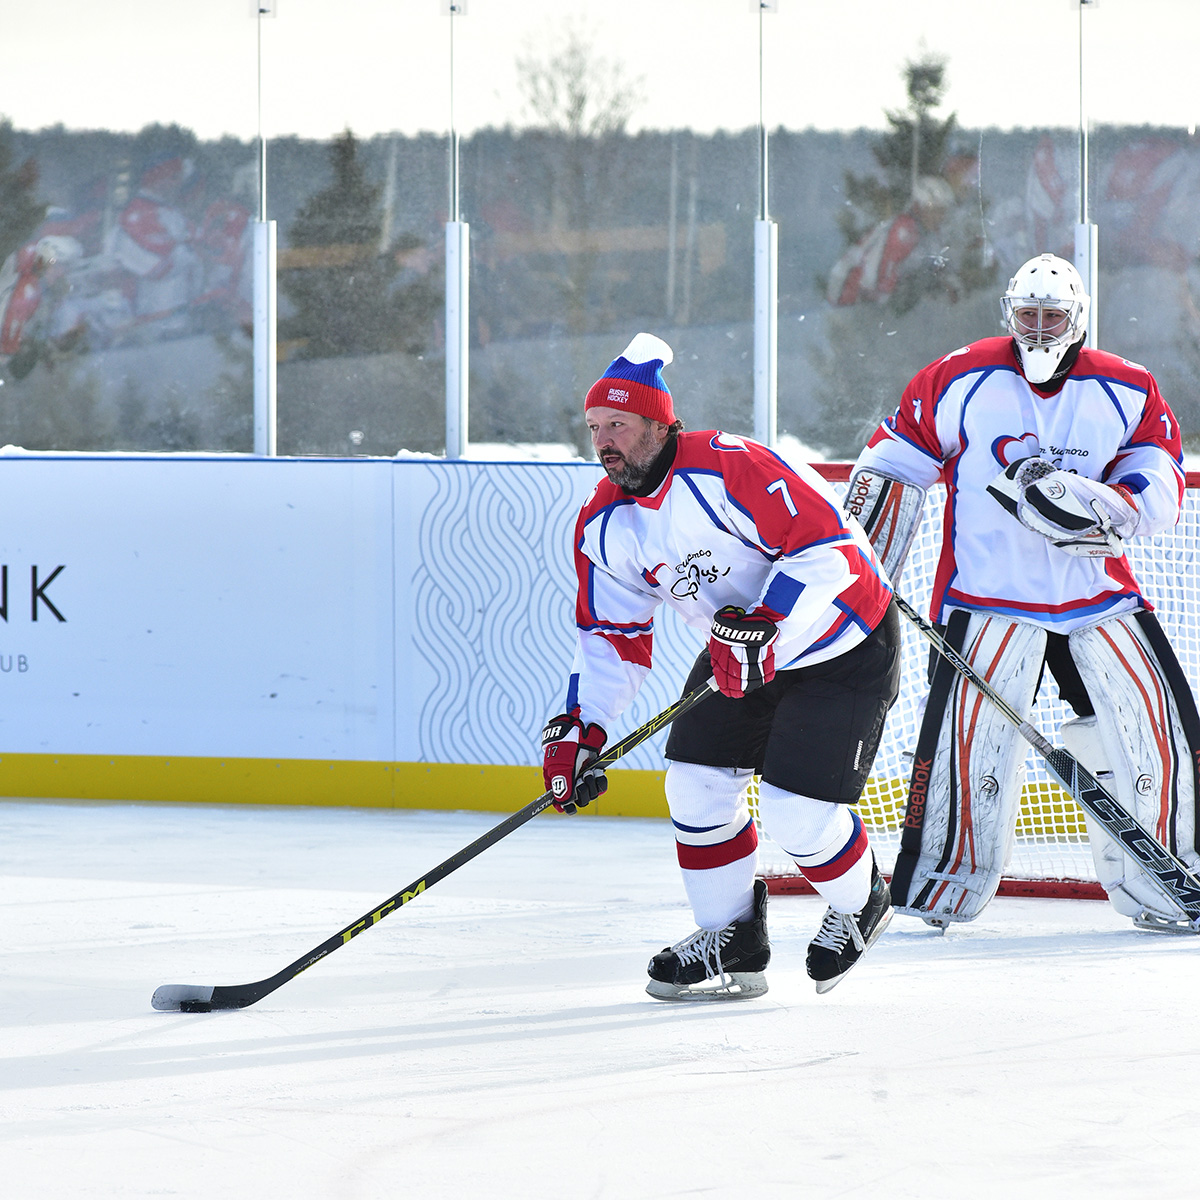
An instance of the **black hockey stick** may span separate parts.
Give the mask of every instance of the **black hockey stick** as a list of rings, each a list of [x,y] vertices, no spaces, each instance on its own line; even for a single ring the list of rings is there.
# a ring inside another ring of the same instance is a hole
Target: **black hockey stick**
[[[164,985],[155,990],[151,1001],[153,1008],[163,1011],[206,1012],[218,1009],[240,1009],[255,1003],[295,977],[507,836],[552,805],[554,798],[551,792],[546,793],[511,815],[479,838],[444,861],[420,878],[271,977],[252,983],[232,986]],[[715,680],[710,679],[707,683],[693,690],[598,756],[597,766],[608,767],[716,690]]]
[[[1038,752],[1050,773],[1086,813],[1090,816],[1140,864],[1165,898],[1186,913],[1193,928],[1200,933],[1200,879],[1146,829],[1066,750],[1053,745],[1029,721],[1025,719],[942,638],[938,631],[901,597],[895,595],[897,606],[959,674],[988,699]]]

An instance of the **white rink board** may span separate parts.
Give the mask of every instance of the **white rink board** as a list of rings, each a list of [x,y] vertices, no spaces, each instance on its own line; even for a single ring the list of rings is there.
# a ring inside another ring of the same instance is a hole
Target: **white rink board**
[[[7,566],[6,620],[0,622],[0,754],[150,755],[533,765],[538,731],[564,695],[573,642],[573,576],[569,546],[575,514],[600,474],[595,465],[190,457],[12,455],[0,459],[0,563]],[[655,676],[625,719],[632,727],[674,699],[699,640],[668,617],[657,634]],[[659,768],[660,750],[647,745],[625,761],[630,767]],[[43,592],[34,606],[33,569]]]
[[[0,713],[0,747],[10,753],[146,754],[388,758],[393,747],[391,500],[389,464],[200,459],[50,458],[5,458],[0,475],[0,504],[8,515],[0,535],[0,561],[9,565],[9,603],[0,656],[26,654],[29,670],[0,675],[10,693]],[[39,604],[38,621],[32,621],[30,573],[36,563],[41,577],[61,564],[63,570],[46,591],[65,619],[63,623]]]

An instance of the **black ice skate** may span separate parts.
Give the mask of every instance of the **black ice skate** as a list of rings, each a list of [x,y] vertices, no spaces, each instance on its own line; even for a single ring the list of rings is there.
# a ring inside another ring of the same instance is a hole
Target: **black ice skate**
[[[889,888],[873,863],[871,889],[867,902],[858,913],[842,914],[831,908],[827,909],[819,931],[809,946],[807,957],[807,973],[816,983],[818,994],[831,990],[859,960],[886,928],[892,917]]]
[[[763,972],[770,961],[770,947],[766,927],[767,886],[764,880],[756,879],[754,886],[754,908],[750,919],[735,922],[717,931],[698,930],[687,938],[655,955],[648,966],[650,981],[646,991],[658,999],[679,1001],[745,999],[763,995],[768,989]]]

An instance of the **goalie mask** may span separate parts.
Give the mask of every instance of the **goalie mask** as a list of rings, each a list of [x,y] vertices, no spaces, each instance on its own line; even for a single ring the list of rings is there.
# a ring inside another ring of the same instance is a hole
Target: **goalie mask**
[[[1007,329],[1014,339],[1026,379],[1033,384],[1044,384],[1055,374],[1068,351],[1085,333],[1089,312],[1089,301],[1080,276],[1072,263],[1051,254],[1041,254],[1022,265],[1011,280],[1001,303]]]

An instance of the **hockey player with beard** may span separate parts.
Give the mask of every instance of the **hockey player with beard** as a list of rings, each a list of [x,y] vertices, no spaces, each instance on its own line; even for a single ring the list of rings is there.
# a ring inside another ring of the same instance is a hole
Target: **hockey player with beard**
[[[792,855],[829,907],[808,952],[807,967],[820,993],[834,987],[891,920],[886,888],[855,810],[898,686],[898,619],[890,588],[860,527],[847,521],[833,492],[809,466],[791,464],[762,445],[717,431],[683,432],[661,372],[673,359],[667,343],[641,332],[587,392],[584,415],[605,474],[580,513],[575,530],[578,642],[563,711],[543,731],[544,777],[560,811],[575,812],[605,790],[607,780],[589,766],[651,668],[653,616],[660,603],[671,607],[707,640],[685,685],[688,692],[713,677],[720,690],[675,720],[667,744],[666,793],[685,889],[699,929],[650,960],[648,993],[664,1000],[747,998],[765,993],[770,947],[765,922],[766,884],[756,879],[757,831],[748,809],[747,785],[760,773],[760,816],[764,830]]]
[[[940,557],[934,582],[930,617],[945,627],[946,640],[1021,713],[1029,713],[1047,666],[1074,715],[1060,730],[1064,746],[1175,854],[1197,870],[1197,754],[1200,750],[1200,720],[1187,680],[1124,553],[1128,538],[1150,536],[1177,523],[1184,487],[1179,426],[1151,374],[1142,366],[1084,345],[1090,303],[1077,270],[1064,259],[1043,253],[1020,266],[1001,301],[1008,336],[987,338],[955,351],[919,372],[854,465],[846,507],[862,521],[886,569],[897,581],[928,488],[940,480],[947,492]],[[940,927],[977,917],[994,895],[1012,848],[1027,747],[1017,730],[941,660],[932,672],[891,891],[895,908]],[[1143,928],[1195,933],[1116,843],[1089,820],[1090,841],[1098,876],[1115,908]]]

